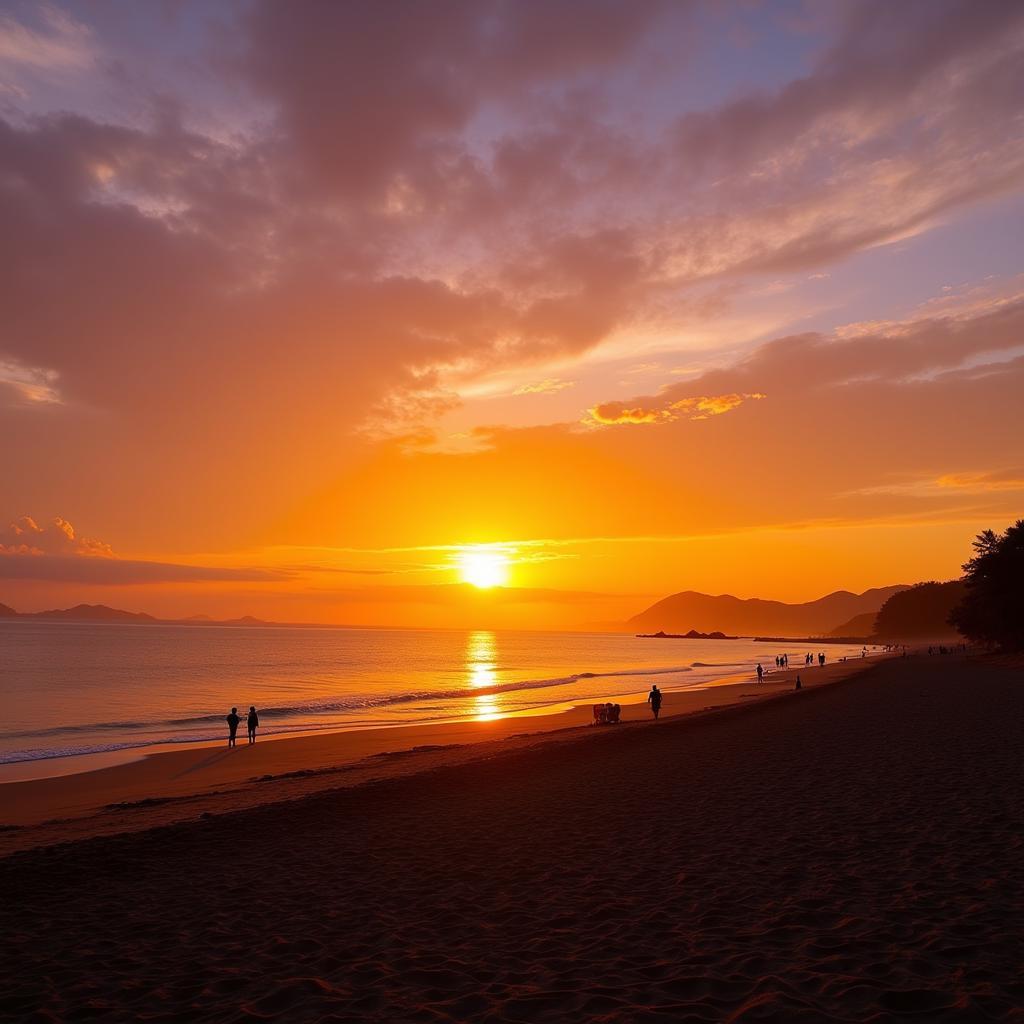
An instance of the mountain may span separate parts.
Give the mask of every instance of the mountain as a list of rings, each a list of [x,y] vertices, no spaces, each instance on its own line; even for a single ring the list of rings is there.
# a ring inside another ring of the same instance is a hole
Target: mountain
[[[823,636],[841,638],[854,637],[866,639],[872,637],[875,632],[875,623],[878,612],[866,612],[858,615],[827,632]]]
[[[19,617],[51,620],[117,623],[156,623],[157,619],[145,613],[135,613],[100,605],[80,604],[71,608],[51,610],[33,613],[17,613]]]
[[[39,620],[111,623],[135,623],[142,624],[161,623],[168,624],[254,626],[299,625],[291,623],[276,623],[258,619],[250,615],[228,620],[215,620],[204,614],[195,615],[189,618],[176,620],[160,619],[143,612],[131,612],[102,605],[80,604],[68,609],[56,609],[38,612],[21,612],[0,603],[0,618],[30,618]]]
[[[711,596],[690,590],[664,598],[629,620],[627,624],[635,632],[685,632],[692,628],[704,632],[720,630],[732,634],[746,635],[799,636],[821,635],[856,616],[877,612],[890,597],[908,588],[904,585],[870,589],[859,595],[841,590],[811,602],[795,604],[758,599],[740,599],[730,595]]]

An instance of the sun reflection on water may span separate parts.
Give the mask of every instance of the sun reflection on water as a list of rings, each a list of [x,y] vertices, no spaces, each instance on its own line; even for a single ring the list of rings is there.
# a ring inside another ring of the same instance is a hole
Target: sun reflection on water
[[[488,631],[476,631],[468,635],[466,651],[466,670],[468,687],[475,690],[490,688],[498,683],[497,667],[497,647],[495,633]],[[490,721],[502,718],[502,708],[497,695],[490,693],[480,693],[473,698],[474,719],[478,721]]]

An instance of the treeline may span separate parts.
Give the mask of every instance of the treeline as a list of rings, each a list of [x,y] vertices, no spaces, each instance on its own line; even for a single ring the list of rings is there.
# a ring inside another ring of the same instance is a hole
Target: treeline
[[[967,588],[963,579],[943,583],[932,581],[918,584],[889,598],[876,615],[873,634],[881,640],[890,641],[923,638],[939,639],[956,635],[957,630],[949,621],[953,611],[966,596]]]
[[[875,618],[874,637],[884,641],[896,641],[917,638],[942,638],[957,633],[974,643],[1006,651],[1024,651],[1024,520],[1019,520],[1002,534],[989,530],[979,534],[973,544],[975,554],[963,567],[965,574],[962,579],[943,583],[927,582],[898,593],[887,600]]]

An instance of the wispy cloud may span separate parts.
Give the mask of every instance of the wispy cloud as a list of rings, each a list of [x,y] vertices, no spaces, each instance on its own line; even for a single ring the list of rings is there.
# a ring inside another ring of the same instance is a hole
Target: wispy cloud
[[[589,417],[583,422],[600,425],[635,425],[661,423],[682,419],[698,421],[729,412],[747,401],[765,399],[767,395],[757,392],[737,393],[658,400],[658,398],[636,402],[610,402],[597,405],[589,410]]]
[[[555,378],[548,378],[540,381],[524,384],[518,387],[513,391],[513,395],[545,394],[556,393],[575,386],[578,382],[571,380],[563,380]]]
[[[59,375],[56,370],[25,365],[15,360],[0,358],[0,389],[6,390],[11,397],[17,402],[30,405],[49,405],[58,404],[62,401],[57,385]]]
[[[97,53],[96,42],[92,32],[87,26],[53,4],[40,2],[34,5],[24,5],[29,19],[19,20],[9,13],[0,13],[0,65],[23,66],[39,69],[64,70],[84,68],[93,61]]]

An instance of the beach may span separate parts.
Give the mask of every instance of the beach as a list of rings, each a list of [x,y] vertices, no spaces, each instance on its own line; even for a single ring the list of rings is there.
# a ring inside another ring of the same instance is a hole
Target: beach
[[[549,713],[506,716],[485,714],[475,720],[449,721],[414,726],[353,730],[259,739],[250,747],[242,735],[232,750],[222,738],[212,745],[195,744],[159,751],[113,752],[116,762],[105,768],[0,784],[0,852],[91,836],[138,829],[309,794],[321,790],[364,783],[491,756],[501,751],[572,737],[585,739],[592,731],[592,706],[588,702]],[[754,678],[731,677],[702,689],[666,691],[661,718],[707,713],[768,699],[793,690],[797,674],[808,688],[836,682],[864,669],[861,659],[805,669],[772,670],[759,685]],[[651,713],[641,694],[623,695],[623,722],[616,729],[651,720]],[[90,765],[97,757],[56,759],[42,766],[63,769]],[[39,769],[40,763],[27,762],[25,769]]]
[[[18,1020],[231,1021],[475,1021],[1020,1020],[1024,943],[1015,924],[1024,894],[1019,868],[1024,852],[1024,671],[1018,661],[918,657],[883,661],[838,683],[714,711],[607,729],[568,729],[506,747],[495,741],[485,755],[301,795],[280,790],[267,803],[155,828],[39,847],[0,860],[3,902],[2,1015]]]

